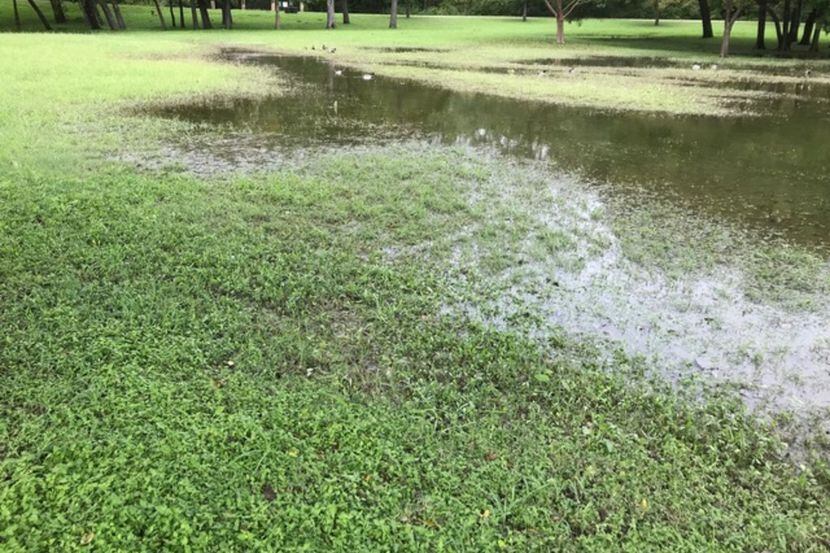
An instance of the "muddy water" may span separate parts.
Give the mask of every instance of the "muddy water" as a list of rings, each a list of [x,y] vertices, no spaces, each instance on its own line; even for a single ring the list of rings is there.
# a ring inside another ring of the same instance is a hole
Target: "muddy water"
[[[762,117],[729,118],[648,116],[556,107],[449,91],[357,73],[312,59],[233,54],[238,61],[271,65],[299,83],[287,96],[261,101],[241,101],[166,109],[162,114],[223,129],[201,142],[197,134],[174,146],[175,152],[211,169],[262,169],[320,146],[375,144],[406,139],[405,156],[431,144],[468,145],[503,154],[488,161],[493,177],[470,195],[490,222],[525,220],[523,236],[488,242],[481,240],[481,222],[473,222],[460,236],[444,237],[413,251],[393,251],[390,255],[428,256],[433,250],[451,251],[446,311],[501,328],[516,328],[517,320],[533,320],[519,327],[544,343],[563,329],[580,339],[622,348],[627,354],[646,357],[674,381],[693,375],[709,382],[738,386],[747,404],[766,412],[795,412],[799,423],[819,418],[808,431],[830,432],[830,305],[825,286],[809,284],[799,297],[808,308],[792,307],[754,297],[753,275],[771,270],[755,259],[769,234],[814,251],[825,267],[808,278],[830,282],[830,176],[827,169],[830,132],[830,92],[808,82],[770,87],[754,107],[768,113]],[[657,205],[675,207],[667,220],[683,219],[668,236],[664,249],[682,251],[682,259],[726,244],[726,259],[691,271],[641,262],[628,249],[629,236],[662,224],[659,214],[636,220],[641,212],[657,214]],[[635,212],[633,221],[620,225],[599,213],[616,205]],[[552,254],[544,237],[557,236],[569,246]],[[703,244],[723,231],[721,243]]]
[[[761,232],[782,235],[802,244],[830,249],[830,178],[826,167],[830,153],[830,88],[809,83],[770,86],[767,98],[754,101],[753,109],[767,112],[767,116],[727,118],[616,113],[551,106],[481,95],[466,94],[376,76],[365,81],[362,74],[312,59],[238,54],[234,58],[253,63],[270,65],[306,84],[294,94],[266,101],[241,101],[215,106],[181,107],[163,113],[191,121],[223,124],[258,135],[254,146],[241,141],[213,153],[231,166],[249,157],[246,148],[286,151],[314,144],[348,144],[389,136],[425,136],[444,144],[490,145],[507,154],[549,161],[559,168],[576,171],[586,180],[613,183],[621,192],[628,185],[647,187],[698,210],[748,225]],[[735,82],[735,90],[758,87]]]

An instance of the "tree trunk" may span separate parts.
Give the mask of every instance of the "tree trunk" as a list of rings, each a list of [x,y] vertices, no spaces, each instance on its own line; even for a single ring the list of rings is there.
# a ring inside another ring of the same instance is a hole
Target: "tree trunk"
[[[820,37],[822,29],[821,25],[815,25],[814,27],[812,39],[810,46],[810,52],[819,52],[819,45]]]
[[[245,10],[246,8],[246,1],[244,0],[240,0],[240,8],[241,10]]]
[[[17,0],[13,0],[13,7],[15,27],[16,30],[19,31],[21,30],[21,24]]]
[[[702,27],[702,38],[710,38],[714,37],[711,16],[711,11],[708,0],[698,0],[701,17]]]
[[[180,28],[184,29],[185,27],[185,19],[184,15],[183,2],[182,0],[178,0],[179,14],[179,18]]]
[[[221,9],[222,13],[222,23],[224,28],[229,30],[232,29],[233,24],[230,0],[222,0],[222,5]]]
[[[163,17],[163,12],[160,5],[159,0],[153,0],[160,22],[161,26],[163,30],[166,30],[167,28],[165,21]]]
[[[790,23],[792,15],[791,8],[791,0],[784,0],[782,12],[783,16],[781,35],[779,39],[779,51],[789,51],[790,47],[790,42],[788,38],[790,33]]]
[[[393,29],[397,29],[397,20],[398,0],[391,0],[391,4],[389,24],[389,28]]]
[[[334,0],[327,0],[326,4],[327,12],[326,29],[335,29],[335,13]]]
[[[109,6],[106,4],[105,0],[98,0],[98,3],[111,30],[115,30],[118,29],[118,25],[113,13]]]
[[[118,27],[121,30],[126,30],[126,24],[122,14],[117,0],[111,0],[112,4],[112,9],[115,16]]]
[[[201,27],[204,29],[212,29],[212,23],[211,23],[207,0],[197,0],[199,10],[201,19]]]
[[[100,29],[100,24],[92,0],[77,0],[82,13],[82,15],[86,23],[92,30],[96,30]]]
[[[342,21],[344,25],[350,24],[350,17],[348,7],[348,0],[343,0],[342,5]]]
[[[659,0],[654,0],[654,9],[655,15],[654,24],[655,26],[659,26],[660,20],[660,5]]]
[[[67,19],[62,4],[61,0],[49,0],[53,11],[55,22],[59,24],[66,23]]]
[[[28,2],[32,8],[36,13],[41,22],[44,26],[46,30],[52,30],[51,26],[43,13],[39,7],[34,0],[28,0]]]
[[[783,48],[783,31],[780,20],[774,10],[769,10],[769,14],[773,20],[776,33],[777,45],[777,49],[780,50]]]
[[[411,17],[411,0],[406,0],[405,13],[405,18],[408,19]]]
[[[805,23],[804,31],[803,31],[801,40],[798,44],[805,45],[810,45],[817,15],[816,9],[812,9],[809,13]]]
[[[565,45],[564,26],[564,18],[563,14],[559,13],[556,16],[556,43],[559,45]]]
[[[173,29],[175,29],[177,24],[176,23],[175,13],[173,4],[173,0],[168,0],[168,5],[170,13],[171,21],[171,25]]]
[[[279,30],[281,26],[280,13],[280,9],[279,0],[271,0],[271,10],[275,13],[274,28],[277,30]]]
[[[728,56],[729,52],[730,41],[733,21],[730,14],[732,2],[731,0],[726,0],[725,4],[726,4],[724,20],[724,29],[720,53],[720,58],[725,58]]]
[[[522,14],[522,21],[525,22],[527,21],[527,12],[528,4],[527,0],[523,1]]]
[[[199,30],[199,24],[197,7],[195,1],[196,0],[190,0],[191,17],[192,21],[192,26],[193,30]]]
[[[767,5],[766,0],[760,0],[759,3],[758,22],[757,27],[755,48],[759,50],[765,50],[765,37],[766,21]]]
[[[789,37],[789,41],[791,44],[798,41],[798,33],[800,25],[802,8],[803,4],[803,0],[798,0],[792,16]]]

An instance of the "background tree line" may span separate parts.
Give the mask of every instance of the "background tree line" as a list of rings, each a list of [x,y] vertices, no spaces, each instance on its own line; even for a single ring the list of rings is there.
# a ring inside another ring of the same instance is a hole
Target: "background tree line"
[[[303,2],[307,10],[327,12],[326,29],[337,26],[336,13],[341,11],[343,24],[349,24],[349,11],[389,14],[389,28],[397,28],[399,2],[408,18],[411,12],[442,14],[521,16],[523,20],[530,16],[553,16],[556,22],[556,43],[565,43],[565,22],[588,17],[613,18],[651,18],[656,26],[665,18],[700,19],[702,38],[714,38],[713,19],[722,20],[721,56],[728,55],[733,24],[740,19],[757,19],[756,50],[768,50],[767,26],[770,21],[775,32],[774,49],[786,56],[795,49],[817,52],[822,33],[830,31],[830,0],[308,0]],[[151,0],[162,28],[174,27],[200,29],[211,29],[214,25],[208,9],[220,8],[222,26],[229,29],[233,26],[233,9],[267,9],[275,13],[274,28],[280,29],[280,0]],[[113,30],[125,29],[126,25],[117,0],[74,0],[78,4],[86,22],[91,29],[109,28]],[[67,22],[62,0],[48,0],[55,23]],[[46,29],[51,29],[50,20],[36,0],[26,0]],[[13,0],[15,24],[20,27],[19,0]],[[147,4],[147,0],[129,0],[123,3]],[[295,7],[302,0],[290,0]]]

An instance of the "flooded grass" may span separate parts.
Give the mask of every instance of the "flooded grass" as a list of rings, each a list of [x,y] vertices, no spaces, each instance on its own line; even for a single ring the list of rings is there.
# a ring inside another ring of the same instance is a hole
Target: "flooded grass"
[[[168,43],[121,33],[111,36],[4,37],[22,53],[0,59],[0,69],[15,84],[2,90],[0,179],[0,549],[200,550],[305,549],[643,550],[820,550],[827,545],[830,473],[822,458],[789,455],[773,422],[748,415],[743,401],[762,411],[786,408],[802,393],[812,402],[790,419],[815,431],[827,418],[804,419],[823,398],[802,390],[823,383],[816,356],[826,350],[826,255],[807,229],[819,231],[822,198],[811,150],[793,147],[801,173],[794,173],[783,150],[766,149],[771,161],[752,174],[717,155],[752,155],[750,140],[734,151],[712,137],[743,131],[764,146],[766,133],[789,137],[773,118],[742,121],[650,118],[538,105],[398,83],[304,60],[283,60],[277,81],[261,80],[263,66],[221,65],[200,57],[110,66],[138,44],[164,52]],[[690,163],[713,163],[714,173],[683,181]],[[813,144],[818,130],[804,123],[799,144]],[[798,175],[799,189],[786,188],[780,175]],[[139,163],[153,150],[159,154],[138,171],[124,156]],[[147,112],[117,110],[139,102]],[[800,354],[804,367],[785,373]],[[222,101],[203,101],[210,90]]]
[[[511,156],[550,161],[559,169],[578,172],[585,181],[612,184],[623,196],[629,187],[650,189],[660,196],[677,198],[708,215],[746,224],[765,234],[781,235],[809,247],[827,248],[830,235],[830,203],[823,171],[824,157],[819,149],[830,114],[830,104],[821,101],[821,89],[795,103],[783,94],[748,95],[745,100],[769,117],[720,118],[671,118],[567,108],[482,95],[473,95],[376,76],[371,82],[362,80],[363,73],[315,59],[241,54],[241,59],[277,70],[283,78],[302,83],[302,88],[273,101],[240,100],[222,105],[163,109],[155,113],[199,125],[225,125],[257,142],[254,146],[243,138],[236,148],[231,137],[221,148],[205,148],[187,141],[177,143],[185,152],[200,152],[204,156],[262,158],[263,163],[285,151],[309,146],[353,144],[365,141],[419,137],[442,144],[489,146]]]
[[[707,173],[655,177],[680,161],[669,152],[682,152],[684,163],[721,145],[716,137],[746,126],[755,147],[760,137],[780,127],[775,119],[759,118],[736,123],[726,132],[723,121],[660,120],[535,106],[479,96],[470,97],[382,78],[366,83],[359,74],[311,59],[255,57],[256,62],[270,64],[306,86],[296,101],[287,96],[275,104],[237,102],[229,106],[164,112],[196,123],[214,122],[246,129],[244,137],[231,135],[216,143],[180,145],[174,155],[191,167],[263,170],[280,167],[298,170],[321,154],[416,137],[399,148],[418,152],[445,146],[469,148],[491,160],[482,166],[488,180],[470,195],[471,209],[481,217],[458,233],[411,247],[408,254],[417,263],[428,259],[450,271],[446,312],[504,331],[519,331],[545,345],[557,335],[642,360],[675,383],[699,376],[706,385],[739,390],[746,404],[769,417],[791,412],[802,427],[794,442],[828,432],[830,397],[823,390],[830,388],[830,303],[830,272],[825,255],[825,200],[803,199],[819,210],[811,220],[802,211],[791,227],[758,212],[769,199],[762,183],[732,182],[729,205],[718,205],[724,182],[709,160]],[[608,126],[633,131],[607,140],[607,150],[597,153],[598,132],[610,137]],[[592,146],[569,159],[561,144]],[[643,148],[658,148],[649,165],[643,163]],[[515,157],[536,160],[537,166],[516,165]],[[759,196],[737,203],[740,194],[752,194],[755,186]],[[774,173],[766,178],[767,186],[781,185]],[[716,197],[705,183],[715,176]],[[390,260],[406,253],[392,248]],[[817,193],[824,178],[816,174]],[[802,180],[797,190],[809,193]],[[814,117],[808,106],[802,117]]]

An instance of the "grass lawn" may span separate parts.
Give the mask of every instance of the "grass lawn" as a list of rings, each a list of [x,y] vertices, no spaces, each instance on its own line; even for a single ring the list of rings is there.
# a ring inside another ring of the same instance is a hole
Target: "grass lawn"
[[[729,396],[691,403],[682,392],[637,376],[636,362],[619,356],[620,372],[603,372],[578,345],[562,340],[556,361],[519,334],[495,331],[442,315],[442,273],[411,261],[390,264],[382,252],[451,233],[467,220],[483,216],[466,202],[464,193],[499,170],[493,162],[443,147],[417,157],[396,146],[321,155],[306,168],[253,176],[201,180],[176,171],[144,173],[107,157],[111,152],[152,147],[163,134],[196,129],[127,112],[131,104],[280,92],[280,80],[272,74],[211,60],[214,45],[234,43],[295,50],[324,42],[344,49],[394,43],[476,50],[484,40],[492,45],[481,56],[555,55],[550,21],[418,18],[403,22],[400,37],[382,30],[382,18],[356,15],[349,30],[300,32],[301,27],[319,27],[320,15],[286,16],[286,32],[268,31],[269,14],[238,13],[239,32],[141,31],[151,23],[149,8],[124,9],[136,32],[88,34],[3,34],[0,38],[0,315],[0,550],[207,550],[514,550],[821,551],[830,546],[830,475],[820,466],[797,468],[779,458],[779,443]],[[650,50],[647,33],[688,33],[694,23],[668,23],[656,31],[644,22],[588,23],[568,28],[578,55],[618,48],[637,55]],[[628,46],[599,46],[599,30],[631,36]],[[671,56],[702,56],[693,38],[685,38]],[[9,26],[9,8],[4,4],[0,25]]]

